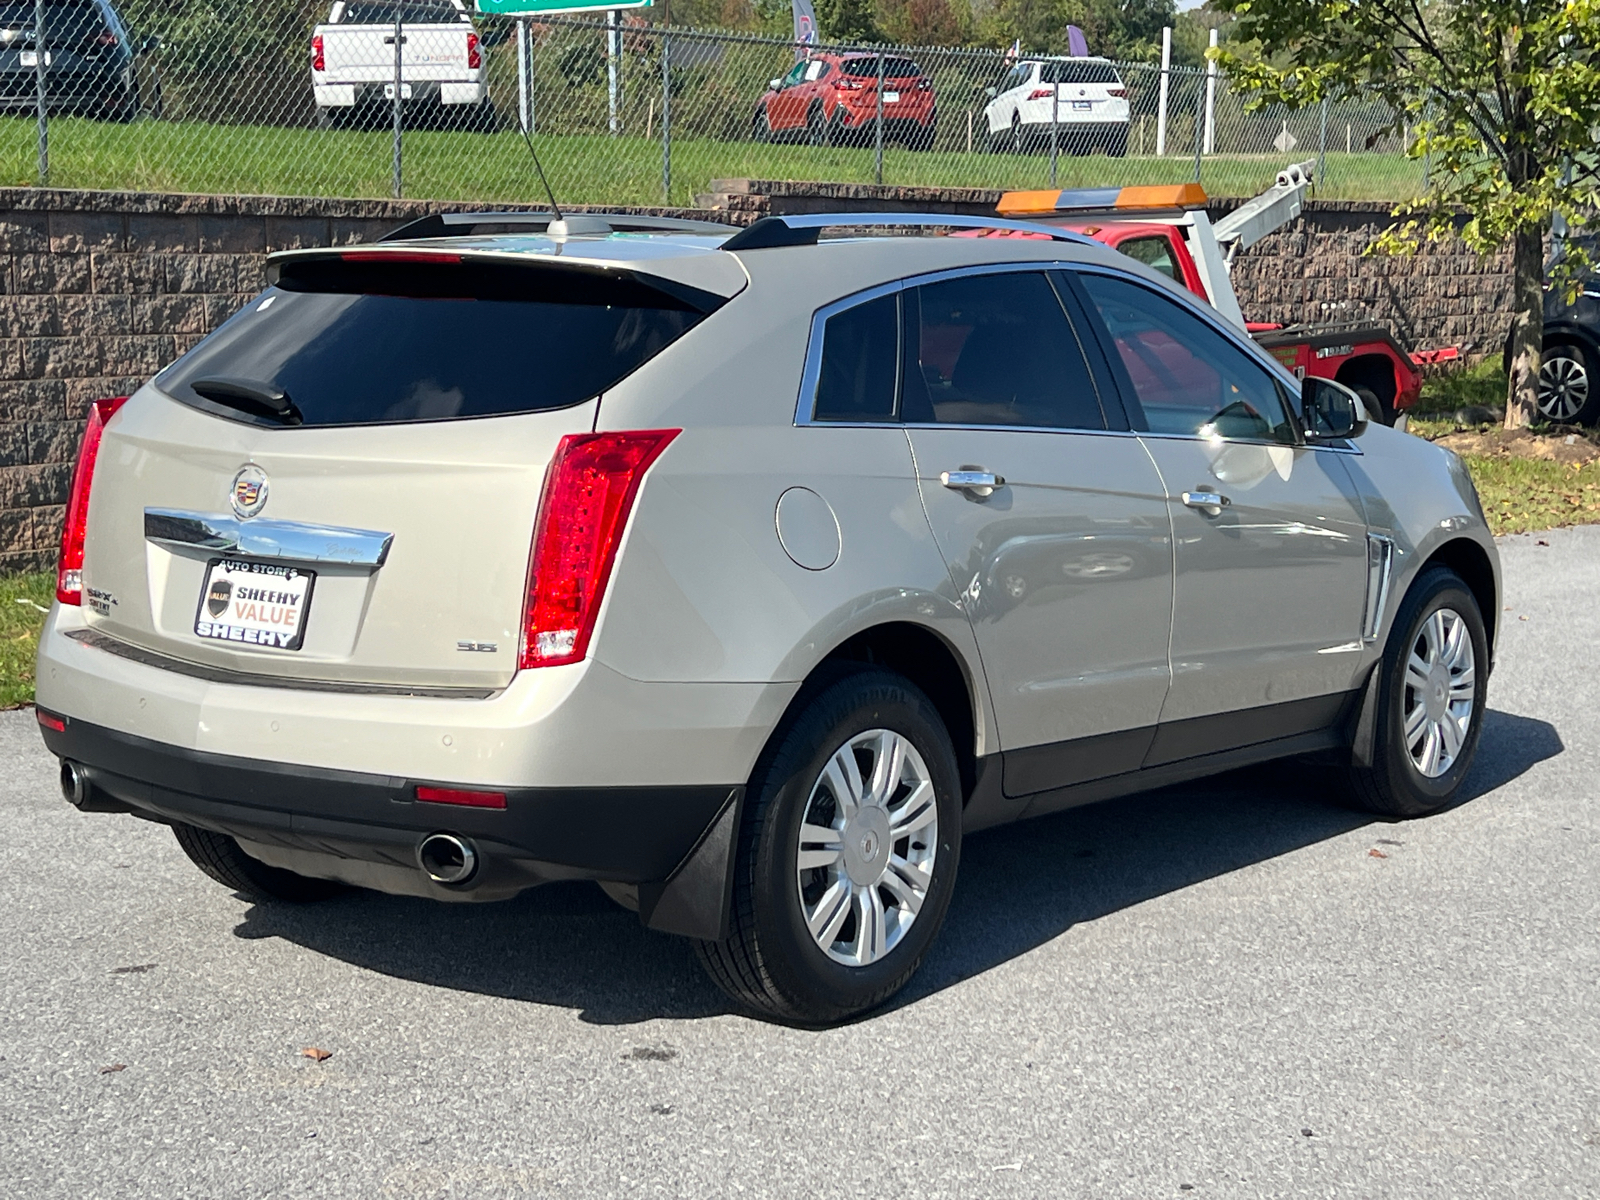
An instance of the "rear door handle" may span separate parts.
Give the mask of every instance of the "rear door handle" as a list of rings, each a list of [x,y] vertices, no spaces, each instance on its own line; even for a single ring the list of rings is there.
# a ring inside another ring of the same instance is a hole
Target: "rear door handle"
[[[1225,495],[1219,493],[1206,491],[1182,492],[1182,502],[1187,506],[1201,510],[1210,516],[1219,516],[1223,508],[1231,504],[1231,500]]]
[[[988,497],[997,488],[1005,485],[1004,477],[987,471],[967,469],[942,472],[939,480],[945,487],[957,490],[962,490],[979,497]]]

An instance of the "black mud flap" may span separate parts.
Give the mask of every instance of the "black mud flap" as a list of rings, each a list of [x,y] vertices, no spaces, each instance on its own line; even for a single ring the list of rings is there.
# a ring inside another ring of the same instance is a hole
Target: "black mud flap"
[[[650,929],[710,941],[721,941],[727,936],[735,859],[744,788],[731,788],[724,805],[695,846],[665,881],[638,885],[640,920]]]

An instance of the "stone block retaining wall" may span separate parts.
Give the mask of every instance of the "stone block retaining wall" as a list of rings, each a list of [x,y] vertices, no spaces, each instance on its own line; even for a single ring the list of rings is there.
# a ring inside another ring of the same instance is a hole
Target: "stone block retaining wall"
[[[203,196],[0,188],[0,573],[52,568],[81,422],[91,400],[131,391],[213,329],[259,288],[265,254],[282,249],[367,242],[426,212],[481,206],[402,201]],[[1509,261],[1504,256],[1482,262],[1457,242],[1434,245],[1409,258],[1369,257],[1362,252],[1389,222],[1387,205],[1349,202],[1311,202],[1302,220],[1238,257],[1232,275],[1244,310],[1253,319],[1285,322],[1370,317],[1387,322],[1417,347],[1458,343],[1478,353],[1497,352],[1509,320]],[[999,191],[885,187],[719,180],[686,216],[715,217],[740,225],[770,213],[915,210],[991,214]]]

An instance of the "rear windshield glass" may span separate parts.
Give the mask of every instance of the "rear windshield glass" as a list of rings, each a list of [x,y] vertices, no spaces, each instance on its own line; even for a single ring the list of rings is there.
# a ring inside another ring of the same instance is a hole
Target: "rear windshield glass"
[[[633,372],[704,319],[702,310],[630,279],[528,268],[304,260],[286,265],[277,283],[161,374],[155,383],[176,399],[215,414],[248,421],[267,421],[200,395],[192,384],[209,379],[243,380],[285,393],[308,426],[375,424],[489,416],[556,409],[588,401]]]
[[[898,78],[917,77],[922,75],[922,70],[914,61],[896,57],[884,57],[883,62],[883,74],[885,78]],[[878,61],[876,57],[862,57],[844,61],[842,65],[843,72],[853,77],[869,77],[876,78],[878,74]]]
[[[449,3],[436,0],[405,0],[398,4],[381,0],[354,0],[347,4],[339,23],[348,24],[393,24],[398,6],[400,22],[409,24],[446,23],[467,20],[466,15]]]
[[[1089,60],[1070,60],[1066,61],[1050,61],[1042,64],[1041,82],[1069,84],[1116,84],[1121,82],[1116,72],[1109,63]]]

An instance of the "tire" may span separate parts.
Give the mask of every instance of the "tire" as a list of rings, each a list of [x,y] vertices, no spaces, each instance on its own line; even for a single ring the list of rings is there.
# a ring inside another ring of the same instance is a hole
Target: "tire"
[[[1115,158],[1123,158],[1127,155],[1128,135],[1126,128],[1108,136],[1104,147],[1106,155]]]
[[[938,126],[936,118],[925,125],[918,124],[912,127],[906,138],[907,148],[915,152],[930,152],[934,150],[937,137]]]
[[[915,972],[944,919],[953,890],[960,853],[961,794],[956,761],[947,731],[928,698],[901,675],[863,668],[821,684],[771,740],[750,781],[737,850],[730,931],[725,941],[697,943],[700,960],[713,980],[734,1000],[766,1016],[810,1027],[838,1022],[879,1005],[899,991]],[[839,783],[865,766],[867,798],[847,820],[848,807],[835,799]],[[899,751],[903,768],[894,788],[872,787],[871,774],[885,747]],[[801,836],[802,823],[840,829],[837,845]],[[911,803],[924,783],[932,788],[932,802]],[[814,938],[807,922],[807,908],[821,935]],[[800,870],[802,847],[814,864]],[[914,910],[917,883],[926,884]]]
[[[307,877],[262,863],[246,854],[232,837],[183,823],[175,823],[172,827],[179,845],[194,864],[215,881],[254,900],[276,900],[299,903],[321,900],[339,893],[344,888],[335,882]]]
[[[1010,151],[1015,154],[1024,154],[1028,152],[1027,140],[1020,119],[1020,113],[1014,113],[1011,121],[1010,132]]]
[[[1581,347],[1569,344],[1557,344],[1546,348],[1541,356],[1538,395],[1538,413],[1544,419],[1555,423],[1592,425],[1600,415],[1600,389],[1596,386],[1589,354]]]
[[[833,144],[834,129],[820,105],[815,105],[808,111],[806,128],[809,144],[818,147],[827,147]]]
[[[1424,571],[1400,606],[1384,655],[1376,670],[1381,671],[1374,717],[1374,741],[1371,767],[1350,767],[1349,790],[1358,807],[1391,818],[1423,816],[1452,803],[1471,765],[1480,739],[1486,695],[1487,641],[1483,619],[1472,593],[1455,573],[1440,566]],[[1429,764],[1428,745],[1436,735],[1448,751],[1452,729],[1456,742],[1454,754]],[[1421,674],[1408,668],[1411,659],[1443,665],[1421,678],[1422,686],[1411,685]],[[1470,705],[1464,712],[1457,708],[1463,680],[1471,681]],[[1418,732],[1408,737],[1406,727],[1407,712],[1420,713]],[[1451,636],[1453,616],[1461,625],[1460,642]],[[1445,705],[1441,715],[1439,686]]]
[[[752,140],[758,143],[769,143],[773,141],[773,131],[770,125],[769,117],[764,106],[757,108],[752,119],[752,128],[751,132]]]
[[[1394,425],[1397,415],[1394,410],[1384,403],[1372,389],[1364,386],[1357,386],[1352,389],[1361,400],[1369,418],[1390,427]]]

